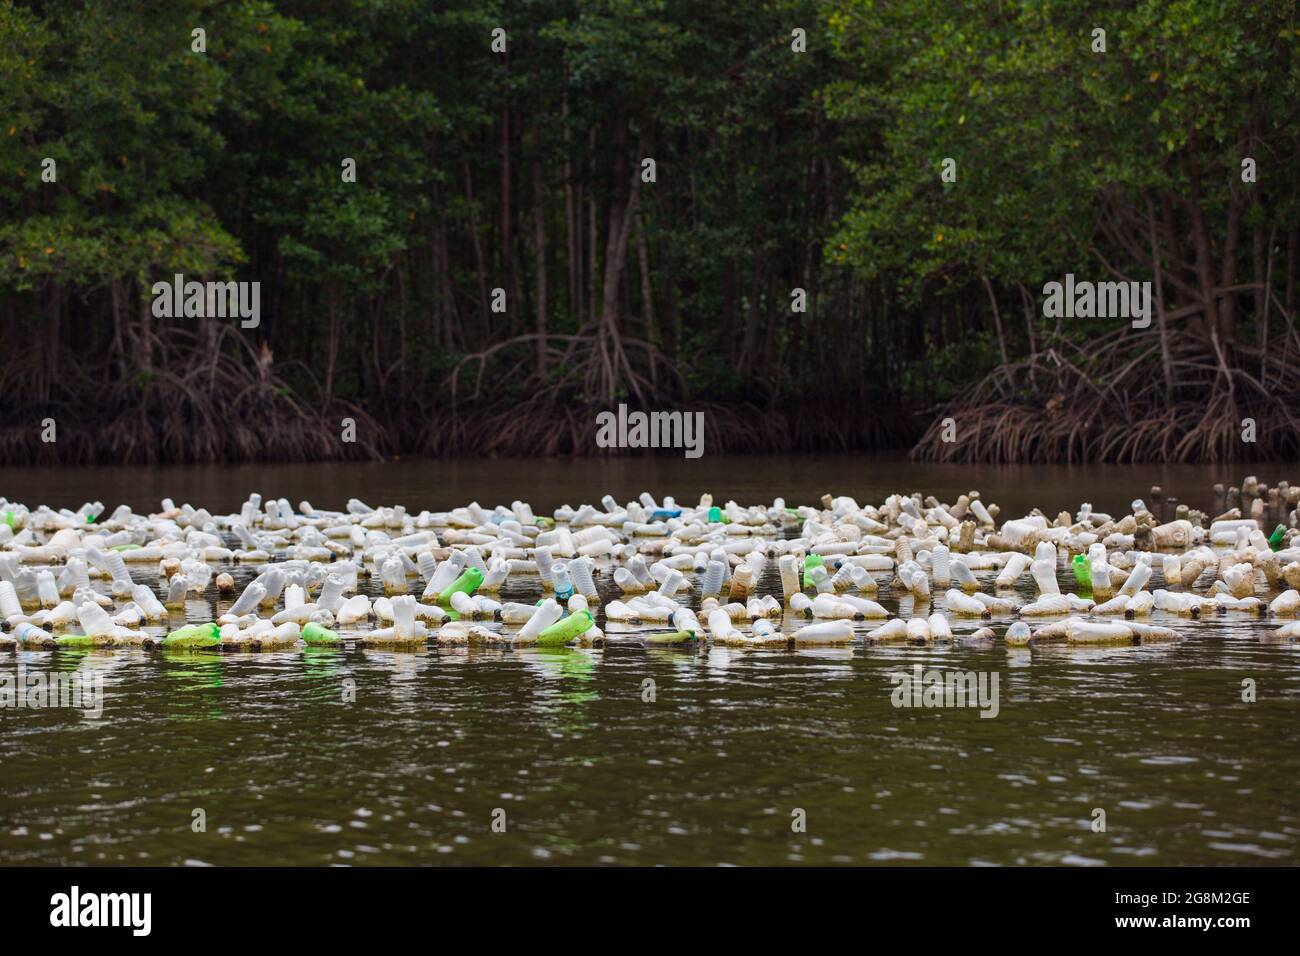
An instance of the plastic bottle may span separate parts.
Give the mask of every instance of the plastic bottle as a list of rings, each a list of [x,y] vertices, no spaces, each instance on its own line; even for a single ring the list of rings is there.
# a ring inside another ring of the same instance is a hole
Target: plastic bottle
[[[424,600],[436,600],[441,593],[455,580],[460,572],[460,568],[454,559],[460,552],[454,552],[452,556],[440,563],[428,582],[422,596]]]
[[[664,578],[658,590],[658,594],[671,599],[686,584],[684,575],[681,572],[671,568],[668,573]]]
[[[1139,561],[1133,568],[1125,582],[1120,589],[1120,593],[1129,597],[1133,597],[1147,585],[1153,573],[1151,566],[1143,562]]]
[[[567,562],[555,562],[551,568],[551,580],[557,601],[564,605],[574,593],[574,589]]]
[[[616,568],[614,572],[614,583],[625,593],[638,593],[644,590],[643,585],[638,581],[633,573],[627,568]]]
[[[788,602],[794,594],[800,592],[798,571],[796,558],[792,555],[785,555],[780,558],[778,562],[784,600]]]
[[[14,630],[13,635],[19,644],[37,646],[54,643],[55,639],[52,634],[28,622],[21,622]]]
[[[941,544],[936,546],[931,554],[931,566],[933,582],[936,587],[947,589],[951,580],[951,573],[950,550],[946,545]]]
[[[301,637],[307,645],[323,645],[340,643],[341,639],[336,632],[314,622],[309,622],[302,628]]]
[[[1091,555],[1090,570],[1093,596],[1103,599],[1110,597],[1114,592],[1110,574],[1110,568],[1106,558],[1104,548],[1099,556]]]
[[[338,610],[336,616],[339,624],[345,626],[356,623],[369,618],[372,608],[369,598],[363,594],[358,594],[345,601]]]
[[[1033,561],[1030,568],[1033,577],[1042,595],[1060,594],[1059,587],[1056,577],[1054,564],[1047,560],[1042,559]]]
[[[186,647],[199,648],[215,646],[221,643],[220,628],[214,623],[208,623],[197,625],[186,625],[167,634],[161,644],[165,647]]]
[[[393,598],[391,602],[394,620],[394,629],[398,637],[406,638],[416,636],[415,617],[415,598],[407,593]]]
[[[111,618],[102,607],[93,602],[86,602],[77,607],[77,617],[86,635],[90,636],[111,634],[115,628]]]
[[[248,585],[240,596],[229,609],[228,613],[239,616],[254,612],[259,606],[266,593],[265,585],[255,580]]]
[[[831,643],[846,643],[853,640],[853,629],[852,624],[846,621],[828,620],[805,626],[794,632],[792,636],[796,642]]]
[[[121,554],[113,550],[104,554],[104,566],[110,573],[112,577],[111,591],[116,595],[121,595],[130,593],[133,582]]]
[[[384,560],[380,568],[380,576],[386,594],[392,595],[407,594],[407,586],[405,568],[401,560],[395,555]]]
[[[716,640],[731,640],[742,636],[735,628],[727,611],[721,608],[717,608],[708,615],[707,622],[708,630]]]
[[[834,591],[831,581],[826,568],[824,565],[816,565],[806,570],[805,575],[805,583],[811,583],[818,593],[826,593]]]
[[[697,634],[701,632],[701,627],[695,612],[688,608],[681,607],[672,614],[672,624],[681,631],[692,632]]]
[[[1091,569],[1088,557],[1084,554],[1078,554],[1073,557],[1071,563],[1075,577],[1077,583],[1081,589],[1090,590],[1092,586]]]
[[[1286,527],[1279,523],[1268,539],[1268,544],[1270,549],[1275,552],[1281,550],[1285,540]]]
[[[51,608],[57,606],[60,602],[58,587],[52,572],[48,570],[42,570],[37,573],[36,580],[39,601],[44,608]]]
[[[81,587],[90,587],[90,582],[87,563],[79,557],[69,557],[65,569],[58,582],[59,593],[67,593]]]
[[[588,600],[593,602],[599,600],[599,593],[594,582],[592,571],[593,562],[590,557],[582,556],[569,563],[569,571],[576,590]]]
[[[1032,636],[1028,624],[1022,621],[1016,621],[1007,630],[1004,636],[1006,643],[1010,646],[1024,646],[1028,644]]]
[[[535,639],[542,631],[558,621],[563,615],[563,610],[553,598],[548,598],[539,604],[534,612],[517,635],[517,639],[526,642]]]
[[[535,558],[542,583],[544,589],[551,589],[553,578],[553,549],[547,545],[536,549]]]
[[[166,616],[166,610],[163,604],[159,601],[154,593],[148,586],[141,584],[133,585],[131,594],[134,601],[141,609],[147,620],[159,620]]]
[[[649,589],[656,587],[658,582],[654,578],[649,569],[644,558],[638,555],[632,558],[628,563],[628,567],[631,571],[637,580],[644,588]]]
[[[342,604],[345,587],[345,581],[340,575],[330,574],[325,579],[315,603],[321,608],[333,612]]]
[[[536,610],[536,606],[515,602],[507,602],[501,606],[501,621],[508,624],[522,624],[528,621]]]
[[[480,617],[480,610],[473,597],[463,592],[458,591],[451,594],[450,603],[451,609],[463,617]]]
[[[422,551],[417,556],[417,564],[421,577],[427,582],[431,580],[437,569],[437,562],[430,551]]]
[[[259,577],[265,590],[260,602],[261,606],[272,607],[278,602],[285,582],[285,576],[283,571],[276,567],[272,567]]]
[[[726,565],[720,561],[713,560],[709,562],[704,577],[702,585],[702,597],[716,596],[720,593]]]
[[[580,636],[594,626],[594,620],[588,611],[581,611],[570,615],[548,626],[537,635],[537,643],[544,645],[563,644]]]
[[[438,604],[445,608],[450,606],[451,593],[462,592],[471,595],[483,581],[483,572],[476,568],[470,567],[464,570],[458,578],[444,589],[438,598]]]
[[[811,569],[815,567],[824,567],[824,561],[821,556],[811,552],[804,557],[804,575],[803,588],[808,588],[812,582],[809,576]]]
[[[860,592],[874,594],[880,588],[877,582],[867,569],[857,565],[848,565],[851,579],[854,585]]]

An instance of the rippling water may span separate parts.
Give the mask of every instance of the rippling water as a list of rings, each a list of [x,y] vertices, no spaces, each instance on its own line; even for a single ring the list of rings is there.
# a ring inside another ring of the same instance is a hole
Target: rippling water
[[[1186,639],[1176,644],[1088,649],[873,646],[814,650],[651,649],[616,634],[597,650],[312,650],[262,654],[169,656],[133,650],[20,652],[0,666],[102,672],[106,697],[101,720],[68,709],[0,710],[0,863],[294,864],[518,863],[723,864],[1295,864],[1300,827],[1300,646],[1266,640],[1275,626],[1238,615],[1195,622],[1155,613],[1150,620],[1177,627]],[[1000,682],[1000,714],[984,720],[977,709],[895,709],[891,674],[917,663],[928,669],[996,672]],[[327,481],[311,495],[324,508],[356,493],[377,504],[418,501]],[[5,475],[0,493],[35,504],[43,499]],[[504,597],[523,600],[539,594],[537,583],[516,579]],[[267,479],[231,488],[232,503],[254,489],[283,493]],[[790,491],[791,483],[775,473],[759,500]],[[223,608],[192,601],[186,617],[202,621]],[[169,494],[204,505],[210,499],[175,486]],[[1241,700],[1245,678],[1256,681],[1257,702]],[[895,611],[898,597],[883,587],[879,601]],[[1105,832],[1093,831],[1096,808],[1105,810]],[[207,832],[194,832],[195,810],[203,810]],[[856,493],[816,475],[826,491]],[[584,498],[595,500],[610,487],[596,484]],[[807,830],[791,829],[802,811]]]

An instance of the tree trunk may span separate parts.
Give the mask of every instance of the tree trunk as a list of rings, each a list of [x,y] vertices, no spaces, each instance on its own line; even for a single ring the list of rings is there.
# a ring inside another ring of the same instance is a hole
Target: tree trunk
[[[502,107],[501,141],[500,216],[500,254],[504,280],[503,287],[507,294],[507,317],[513,304],[515,290],[511,233],[511,212],[510,111],[508,105]]]
[[[1166,402],[1171,401],[1173,392],[1172,363],[1169,347],[1166,313],[1164,301],[1161,260],[1162,256],[1157,240],[1156,223],[1153,206],[1148,198],[1147,207],[1148,228],[1153,266],[1153,280],[1161,354],[1162,370],[1164,381]]]
[[[334,380],[339,344],[339,331],[337,299],[334,293],[333,283],[326,283],[325,290],[326,304],[328,319],[328,331],[324,393],[326,405],[332,401],[333,395]]]
[[[991,284],[986,275],[981,274],[981,279],[991,304],[1000,351],[1001,361],[1004,366],[1009,364],[1007,349],[999,307]]]
[[[470,219],[470,232],[476,261],[479,290],[480,318],[486,334],[490,334],[491,324],[487,283],[487,268],[478,225],[471,172],[468,159],[464,159],[463,165],[466,187],[467,206]]]
[[[544,337],[546,332],[547,292],[544,177],[540,160],[536,158],[533,163],[533,181],[535,197],[535,258],[536,280],[536,332],[538,336],[536,348],[537,373],[540,378],[546,375],[546,343]]]
[[[1191,218],[1198,290],[1209,336],[1217,343],[1219,336],[1219,325],[1216,305],[1211,243],[1201,204],[1202,196],[1199,165],[1193,157],[1188,164],[1190,191],[1189,211]],[[1189,145],[1189,149],[1195,150],[1195,136]]]
[[[621,208],[617,205],[611,205],[606,244],[606,256],[602,295],[602,321],[612,326],[618,314],[618,295],[626,264],[626,254],[631,225],[639,197],[641,184],[639,167],[634,169],[630,188],[626,204]],[[626,159],[620,150],[615,161],[621,163]]]

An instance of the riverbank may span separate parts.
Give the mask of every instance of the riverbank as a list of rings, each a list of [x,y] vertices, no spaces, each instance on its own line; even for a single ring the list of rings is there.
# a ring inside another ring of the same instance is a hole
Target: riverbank
[[[410,397],[399,406],[366,407],[341,401],[324,404],[303,402],[283,388],[252,389],[231,400],[200,399],[177,393],[164,397],[31,407],[9,413],[0,427],[0,465],[241,464],[260,462],[377,461],[400,456],[517,457],[552,456],[591,458],[638,453],[604,446],[598,440],[600,416],[618,406],[485,399],[456,406]],[[923,432],[918,416],[892,404],[850,402],[827,394],[802,401],[765,404],[686,400],[678,407],[658,406],[646,412],[678,411],[703,416],[705,455],[907,449]],[[657,449],[659,455],[681,454],[681,450]]]

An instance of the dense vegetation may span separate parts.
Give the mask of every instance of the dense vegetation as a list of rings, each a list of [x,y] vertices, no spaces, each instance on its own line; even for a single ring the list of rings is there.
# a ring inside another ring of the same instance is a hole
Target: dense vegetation
[[[687,0],[56,0],[0,6],[0,458],[8,462],[300,458],[419,452],[594,453],[595,411],[615,403],[708,411],[708,449],[841,448],[918,443],[916,454],[946,458],[1111,459],[1289,455],[1300,449],[1300,331],[1295,327],[1299,232],[1300,36],[1295,4],[1278,0],[1079,3],[1075,0],[749,0],[704,4]],[[1121,319],[1045,319],[1041,289],[1064,275],[1154,282],[1155,315],[1145,331]],[[174,276],[261,282],[261,322],[154,316],[152,285]],[[1242,418],[1256,419],[1257,443],[1240,441]],[[355,420],[356,443],[340,441],[342,419]],[[41,441],[52,417],[58,442]]]

